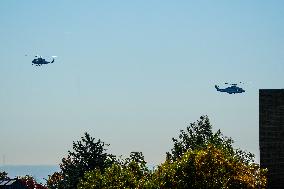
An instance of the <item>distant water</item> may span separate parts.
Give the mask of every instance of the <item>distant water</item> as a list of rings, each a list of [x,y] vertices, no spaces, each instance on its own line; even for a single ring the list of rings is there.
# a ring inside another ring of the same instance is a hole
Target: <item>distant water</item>
[[[54,165],[3,165],[5,166],[0,166],[0,171],[3,172],[3,171],[7,172],[9,177],[11,178],[15,178],[17,176],[23,176],[28,175],[33,176],[38,183],[46,183],[45,179],[47,179],[49,174],[50,175],[53,174],[55,172],[60,170],[59,167],[60,166]]]
[[[60,171],[60,169],[58,165],[3,165],[5,166],[0,166],[0,172],[2,172],[4,171],[8,173],[8,177],[13,178],[14,178],[18,176],[24,176],[28,175],[33,176],[38,183],[46,184],[46,180],[48,177],[48,175],[50,175],[57,171]],[[151,170],[153,170],[158,167],[156,166],[150,165],[146,166]]]

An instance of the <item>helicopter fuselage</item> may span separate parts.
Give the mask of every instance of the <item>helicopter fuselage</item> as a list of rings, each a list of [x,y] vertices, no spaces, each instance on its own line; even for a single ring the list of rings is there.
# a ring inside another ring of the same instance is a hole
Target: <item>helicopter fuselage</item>
[[[49,62],[50,61],[47,61],[44,59],[40,57],[39,58],[35,58],[32,62],[32,64],[35,64],[36,66],[40,66],[44,64],[47,64],[55,62],[54,61],[54,57],[53,60]]]
[[[234,85],[231,86],[223,89],[220,89],[216,84],[215,87],[217,90],[217,91],[221,92],[225,92],[230,94],[241,93],[245,92],[245,90],[241,88]]]

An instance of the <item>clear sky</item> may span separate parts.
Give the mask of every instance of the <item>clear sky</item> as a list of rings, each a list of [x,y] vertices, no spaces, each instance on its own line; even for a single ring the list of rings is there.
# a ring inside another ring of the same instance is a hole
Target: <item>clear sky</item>
[[[53,0],[46,1],[30,0],[25,1],[11,0],[1,0],[0,6],[0,165],[5,158],[5,164],[58,164],[72,147],[72,142],[80,139],[86,131],[96,138],[110,144],[108,153],[126,156],[132,151],[142,151],[148,164],[157,164],[165,161],[165,154],[172,146],[171,137],[177,137],[180,129],[185,129],[189,123],[197,120],[202,115],[208,115],[213,125],[214,130],[220,129],[227,136],[232,137],[235,141],[235,146],[254,153],[259,160],[258,141],[258,88],[283,88],[284,84],[284,1],[240,0],[236,1],[218,0],[189,1],[151,0],[136,1],[130,0],[87,1]],[[224,82],[240,82],[247,82],[243,86],[247,93],[231,95],[217,92],[213,86],[217,84],[224,88]],[[53,55],[58,56],[54,64],[45,65],[40,67],[32,66],[31,62],[36,54],[47,58]]]

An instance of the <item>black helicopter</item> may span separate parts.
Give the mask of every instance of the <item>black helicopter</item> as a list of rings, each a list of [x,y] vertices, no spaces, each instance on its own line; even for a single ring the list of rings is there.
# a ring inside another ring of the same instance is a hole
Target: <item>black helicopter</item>
[[[54,63],[55,59],[53,59],[57,57],[56,56],[52,56],[52,61],[47,61],[43,58],[40,56],[35,56],[35,58],[32,62],[32,65],[38,66],[42,66],[44,64]]]
[[[240,87],[238,87],[236,83],[231,84],[227,83],[224,84],[228,85],[232,85],[228,87],[223,89],[220,89],[219,86],[215,85],[215,88],[218,90],[216,91],[222,92],[226,92],[230,94],[241,93],[245,92],[245,90]],[[242,83],[241,81],[240,83]]]

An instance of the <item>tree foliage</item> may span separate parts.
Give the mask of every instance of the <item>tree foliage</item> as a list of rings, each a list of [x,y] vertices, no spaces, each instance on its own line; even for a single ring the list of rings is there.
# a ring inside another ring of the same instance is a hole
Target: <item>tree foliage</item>
[[[2,172],[0,172],[0,180],[8,179],[9,177],[8,178],[8,173],[4,171]]]
[[[153,181],[158,188],[171,189],[177,188],[182,189],[191,188],[195,189],[206,188],[218,189],[223,188],[231,188],[235,189],[242,188],[265,188],[267,182],[266,177],[266,170],[262,169],[256,163],[248,164],[243,162],[235,156],[231,156],[220,149],[210,144],[201,149],[189,150],[176,160],[175,161],[167,160],[154,172]]]
[[[165,162],[160,165],[155,169],[151,171],[148,168],[142,152],[132,152],[129,157],[124,160],[115,159],[113,155],[109,155],[105,153],[104,143],[100,141],[96,142],[86,133],[84,139],[82,136],[82,142],[73,143],[74,152],[70,152],[67,158],[63,159],[61,166],[61,172],[55,173],[49,178],[48,183],[51,189],[59,188],[100,189],[136,188],[155,189],[159,188],[168,189],[184,189],[191,188],[196,189],[203,188],[222,189],[255,188],[265,188],[267,183],[266,174],[267,170],[260,168],[258,164],[254,163],[252,154],[241,150],[233,148],[233,140],[223,135],[220,130],[213,132],[210,122],[207,116],[201,116],[199,121],[190,124],[185,130],[181,130],[178,139],[173,138],[174,145],[170,152],[168,152]]]
[[[47,187],[40,184],[36,182],[36,181],[32,176],[28,175],[21,177],[18,178],[27,189],[48,189]]]
[[[246,152],[239,149],[234,149],[232,145],[234,141],[229,137],[223,135],[219,129],[215,134],[212,130],[212,126],[209,120],[208,116],[201,116],[197,122],[190,123],[186,130],[181,130],[178,139],[172,138],[174,145],[170,152],[167,152],[167,158],[173,161],[182,156],[186,151],[190,150],[203,149],[209,144],[211,144],[229,154],[230,155],[235,156],[245,163],[253,162],[254,156],[252,153]]]
[[[209,144],[202,149],[188,150],[179,158],[174,161],[168,159],[160,165],[154,171],[150,171],[136,161],[128,161],[128,160],[121,164],[117,163],[114,164],[103,172],[97,169],[86,172],[84,176],[80,181],[78,185],[78,189],[116,189],[120,188],[153,189],[161,188],[166,189],[186,189],[190,188],[195,189],[205,188],[216,189],[230,189],[249,188],[247,189],[265,188],[267,182],[266,177],[266,170],[262,169],[256,163],[247,164],[243,162],[235,156],[231,156],[227,153],[211,144]]]
[[[76,188],[80,178],[84,175],[85,172],[95,169],[102,171],[106,168],[110,166],[114,161],[115,157],[111,155],[106,153],[106,149],[105,146],[109,146],[100,140],[95,141],[95,138],[91,137],[87,132],[84,137],[81,137],[81,141],[73,142],[73,151],[68,151],[68,155],[67,158],[63,158],[60,167],[61,171],[50,176],[47,183],[49,188],[62,188],[71,189]]]
[[[84,177],[79,181],[78,189],[110,189],[131,188],[143,188],[147,186],[148,189],[151,184],[150,177],[151,176],[150,172],[146,166],[146,162],[145,162],[143,154],[140,152],[131,152],[130,157],[123,161],[117,162],[113,164],[103,172],[98,169],[93,170],[85,173]]]
[[[48,180],[47,178],[46,183],[49,189],[56,189],[65,188],[62,186],[63,182],[63,177],[64,179],[62,172],[55,172],[51,175],[49,175]]]

